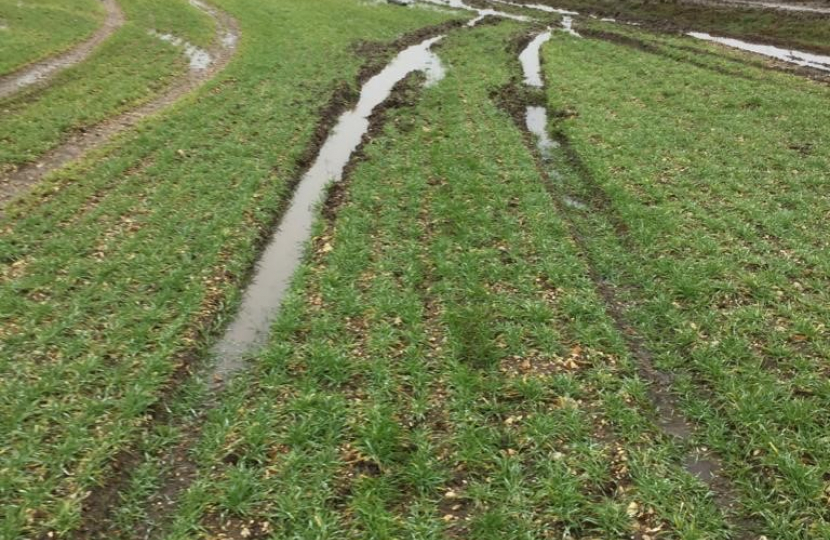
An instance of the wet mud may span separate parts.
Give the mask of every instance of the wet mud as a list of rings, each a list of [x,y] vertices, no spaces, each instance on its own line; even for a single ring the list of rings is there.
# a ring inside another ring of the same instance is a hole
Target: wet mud
[[[608,314],[625,340],[629,353],[636,363],[637,374],[647,383],[647,396],[655,413],[654,421],[662,433],[685,444],[690,444],[697,427],[686,418],[672,389],[675,381],[673,375],[658,369],[645,340],[627,320],[625,304],[618,298],[616,287],[602,276],[591,259],[588,242],[572,216],[574,212],[600,212],[607,215],[621,241],[628,247],[633,249],[626,224],[613,208],[613,204],[595,180],[563,132],[557,130],[551,138],[547,124],[548,112],[544,106],[528,103],[523,106],[514,100],[523,93],[504,89],[493,96],[499,105],[510,113],[517,125],[525,135],[525,140],[536,159],[537,167],[554,204],[565,222],[570,234],[585,258],[589,274]],[[697,449],[685,458],[682,464],[685,470],[707,486],[713,494],[718,505],[730,517],[739,511],[737,494],[729,481],[723,476],[720,456],[703,449]],[[591,200],[579,200],[563,186],[552,155],[553,149],[559,149],[558,154],[568,161],[567,166],[576,172],[591,194]],[[747,538],[756,525],[746,519],[732,524],[739,529],[737,538]],[[522,61],[525,79],[533,65]],[[528,48],[535,47],[535,40],[531,40]]]
[[[196,349],[187,353],[163,394],[148,413],[149,425],[141,429],[165,424],[181,428],[185,435],[175,448],[162,451],[157,457],[170,472],[161,479],[160,488],[150,496],[146,506],[147,514],[153,516],[153,522],[147,521],[138,525],[134,536],[144,538],[157,538],[178,502],[180,497],[195,478],[196,467],[189,455],[200,434],[200,427],[208,410],[216,404],[225,380],[215,379],[213,371],[221,367],[211,362],[205,367],[205,359]],[[111,462],[112,475],[88,496],[83,505],[82,523],[74,537],[81,539],[108,539],[118,534],[113,519],[120,495],[126,490],[135,470],[146,458],[131,447],[123,450]],[[371,103],[367,100],[359,106],[359,95],[344,82],[334,92],[328,104],[320,110],[318,124],[307,149],[298,161],[297,169],[303,171],[291,187],[299,192],[300,179],[308,176],[329,140],[335,136],[335,127],[344,116],[355,117],[355,112]],[[416,72],[408,69],[406,75],[391,88],[385,100],[373,108],[368,120],[368,127],[341,172],[341,178],[349,175],[357,160],[362,159],[362,147],[372,135],[378,133],[385,120],[385,111],[391,108],[410,105],[414,101],[413,76]],[[190,419],[187,423],[171,416],[168,404],[175,401],[182,384],[193,377],[214,381],[213,393],[209,396],[198,417]],[[421,40],[434,42],[441,37],[424,37],[430,33],[437,34],[460,25],[454,23],[423,28],[407,35],[395,42],[399,49],[407,48]],[[343,182],[336,182],[327,193],[323,213],[331,220],[338,204],[344,199]],[[424,71],[431,70],[432,74],[423,76],[423,82],[436,81],[439,76],[440,63],[434,55],[424,61]],[[382,68],[370,73],[363,69],[358,79],[365,87],[375,77],[383,74]],[[385,73],[382,84],[373,85],[368,91],[374,101],[378,96],[377,91],[385,87],[389,73]],[[319,165],[319,170],[326,170],[334,162],[327,159],[325,165]],[[208,316],[210,320],[197,326],[208,328],[214,316]],[[395,68],[395,74],[404,66],[400,62]],[[243,366],[237,363],[228,374]],[[285,221],[288,210],[286,210],[281,221]]]
[[[0,100],[32,86],[45,83],[58,73],[85,60],[92,54],[94,50],[124,24],[126,18],[116,0],[101,0],[106,12],[106,18],[104,23],[90,38],[66,52],[50,58],[36,62],[7,75],[0,76]]]
[[[235,51],[239,34],[238,25],[234,18],[223,12],[212,8],[201,2],[194,2],[194,6],[199,7],[216,20],[217,32],[209,54],[210,64],[196,69],[192,69],[158,97],[136,109],[120,114],[97,125],[71,135],[65,142],[40,157],[37,161],[21,166],[15,170],[4,174],[0,173],[0,219],[4,214],[4,208],[14,199],[24,194],[37,184],[50,173],[79,158],[91,150],[104,144],[135,126],[144,119],[158,113],[201,86],[221,71],[230,61]]]
[[[291,278],[303,259],[305,242],[310,238],[315,215],[315,208],[329,182],[341,181],[344,169],[369,128],[369,118],[375,108],[388,98],[396,84],[412,72],[420,71],[425,74],[427,87],[444,77],[444,70],[439,59],[429,48],[442,38],[435,37],[403,50],[386,68],[364,85],[356,108],[342,115],[329,138],[325,141],[315,161],[301,181],[279,227],[257,265],[255,276],[246,291],[239,312],[213,350],[217,362],[213,375],[215,380],[223,380],[245,366],[244,358],[266,342],[269,328],[290,285]]]
[[[182,48],[185,56],[188,60],[190,69],[194,71],[200,71],[208,68],[213,62],[213,58],[209,52],[171,34],[165,34],[152,30],[149,33],[157,38],[178,48]],[[235,39],[229,40],[225,36],[222,40],[222,44],[226,46],[231,46],[235,45]]]
[[[471,27],[476,25],[489,16],[514,20],[523,22],[527,22],[531,19],[525,16],[487,8],[479,8],[464,2],[463,0],[421,0],[435,5],[457,9],[476,12],[477,16],[466,25]]]
[[[765,56],[801,67],[814,69],[830,73],[830,56],[816,54],[790,49],[784,49],[779,47],[748,42],[732,38],[713,36],[707,33],[697,32],[690,32],[686,34],[697,39],[717,43],[732,48]]]

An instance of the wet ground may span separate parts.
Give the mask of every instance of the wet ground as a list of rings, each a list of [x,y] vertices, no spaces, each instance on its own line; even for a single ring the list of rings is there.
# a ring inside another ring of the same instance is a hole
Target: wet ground
[[[211,376],[215,379],[225,379],[245,366],[244,358],[266,342],[270,325],[277,315],[294,273],[303,260],[304,248],[311,235],[317,207],[328,185],[341,179],[345,169],[370,127],[370,118],[375,111],[390,95],[397,84],[414,72],[423,72],[427,85],[437,83],[444,75],[444,69],[438,57],[431,51],[431,47],[441,40],[442,35],[425,40],[402,51],[378,74],[366,82],[361,91],[359,100],[355,108],[343,114],[320,150],[315,160],[298,185],[289,207],[259,261],[252,281],[245,291],[244,298],[237,314],[213,350],[217,362]]]

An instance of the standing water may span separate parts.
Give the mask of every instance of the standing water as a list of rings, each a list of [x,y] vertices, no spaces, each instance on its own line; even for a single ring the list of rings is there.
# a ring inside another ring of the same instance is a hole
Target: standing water
[[[830,56],[819,55],[795,50],[778,48],[773,46],[748,43],[737,39],[711,36],[709,33],[691,32],[688,35],[695,38],[717,43],[746,51],[752,52],[801,66],[815,69],[830,72]]]
[[[524,73],[524,83],[530,86],[541,88],[543,84],[541,73],[540,48],[545,43],[551,38],[551,31],[549,30],[536,36],[520,54],[519,57]]]
[[[534,38],[520,54],[519,58],[524,74],[524,81],[526,85],[537,88],[543,88],[543,80],[541,70],[540,49],[551,37],[551,31],[547,30]],[[551,157],[551,151],[559,145],[550,138],[547,129],[548,117],[546,108],[538,106],[527,106],[525,117],[527,130],[536,137],[539,150],[543,158],[547,160]]]
[[[448,7],[476,12],[478,16],[469,22],[467,26],[474,26],[487,16],[492,16],[510,19],[518,21],[526,22],[530,20],[528,17],[499,11],[491,9],[476,8],[467,4],[462,0],[423,0],[429,3]]]
[[[537,146],[543,159],[548,160],[552,157],[552,150],[560,146],[556,141],[552,140],[547,131],[548,118],[546,108],[537,106],[527,106],[525,118],[527,130],[536,137],[537,142]]]
[[[327,183],[341,180],[345,168],[369,127],[369,118],[375,108],[389,97],[395,85],[411,73],[421,70],[426,76],[428,86],[443,78],[444,71],[439,58],[429,48],[444,36],[439,36],[403,50],[377,75],[372,78],[363,86],[358,103],[354,109],[343,114],[320,150],[314,163],[300,181],[289,208],[257,265],[253,280],[246,290],[238,313],[212,351],[216,359],[213,376],[220,379],[226,378],[244,367],[243,357],[266,343],[270,325],[276,316],[293,274],[301,263],[305,242],[310,238],[315,214],[314,206],[320,202]]]

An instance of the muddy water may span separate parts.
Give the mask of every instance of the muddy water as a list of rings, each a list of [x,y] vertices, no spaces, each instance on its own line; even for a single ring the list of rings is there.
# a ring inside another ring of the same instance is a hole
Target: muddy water
[[[59,72],[83,61],[105,40],[124,24],[124,16],[116,0],[103,0],[103,5],[107,14],[103,26],[96,31],[91,38],[65,53],[33,64],[15,72],[0,77],[0,98],[4,98],[35,84],[44,82]]]
[[[199,71],[207,69],[213,62],[213,58],[209,52],[177,37],[170,34],[164,34],[151,30],[149,33],[157,38],[174,46],[183,48],[185,56],[188,58],[190,69],[194,71]],[[235,45],[235,38],[232,34],[227,34],[221,38],[224,47],[231,47]]]
[[[568,16],[564,16],[562,19],[562,30],[571,35],[575,37],[583,37],[573,29],[573,21],[572,17]]]
[[[540,50],[543,44],[550,40],[551,36],[551,31],[549,30],[536,36],[520,54],[519,57],[524,73],[524,81],[527,85],[539,88],[543,86],[541,71]]]
[[[688,35],[695,38],[717,43],[742,50],[759,54],[800,66],[830,72],[830,56],[825,56],[789,49],[784,49],[774,46],[754,44],[735,39],[712,36],[707,33],[693,32],[689,32]]]
[[[238,313],[212,351],[216,359],[213,375],[215,379],[223,380],[244,367],[243,357],[259,348],[266,342],[270,325],[278,313],[283,298],[289,287],[291,278],[302,261],[306,241],[310,238],[315,214],[315,207],[321,200],[326,186],[341,179],[345,168],[369,127],[369,117],[376,108],[389,97],[394,86],[412,72],[421,71],[427,76],[427,84],[433,84],[443,78],[444,70],[438,58],[429,48],[443,37],[439,36],[403,50],[382,71],[363,86],[357,106],[340,117],[337,124],[321,148],[315,161],[301,180],[288,209],[279,226],[257,265],[254,278],[246,291]]]
[[[546,108],[535,106],[527,106],[525,115],[526,125],[529,132],[535,136],[538,148],[543,159],[548,160],[552,157],[552,151],[560,145],[557,142],[551,139],[547,131],[548,117]]]
[[[442,6],[476,12],[479,15],[468,24],[468,26],[474,26],[486,17],[491,16],[510,19],[518,21],[526,22],[531,19],[525,16],[488,9],[476,8],[465,3],[461,0],[421,0],[429,3]]]
[[[544,12],[575,16],[580,14],[578,12],[561,9],[541,4],[529,4],[513,2],[505,0],[490,0],[491,2],[523,8],[531,9]]]

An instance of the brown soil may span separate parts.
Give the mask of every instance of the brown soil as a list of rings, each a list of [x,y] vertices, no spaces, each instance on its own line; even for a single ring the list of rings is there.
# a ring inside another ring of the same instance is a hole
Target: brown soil
[[[11,201],[29,190],[50,173],[81,157],[91,150],[108,142],[117,136],[136,126],[142,120],[161,111],[196,89],[222,71],[231,59],[235,50],[235,42],[239,35],[238,24],[234,18],[221,11],[211,9],[205,11],[215,18],[217,23],[217,31],[210,51],[214,61],[208,69],[196,71],[192,70],[182,77],[162,95],[140,107],[114,117],[88,129],[75,133],[60,145],[39,158],[36,162],[24,165],[6,174],[0,174],[0,218],[3,218],[3,208]],[[233,40],[226,40],[228,35],[234,36]]]
[[[43,84],[60,72],[87,59],[96,48],[125,23],[124,15],[116,0],[101,0],[106,11],[106,18],[104,23],[90,38],[68,51],[58,55],[26,66],[9,74],[0,76],[0,100],[31,86]]]

